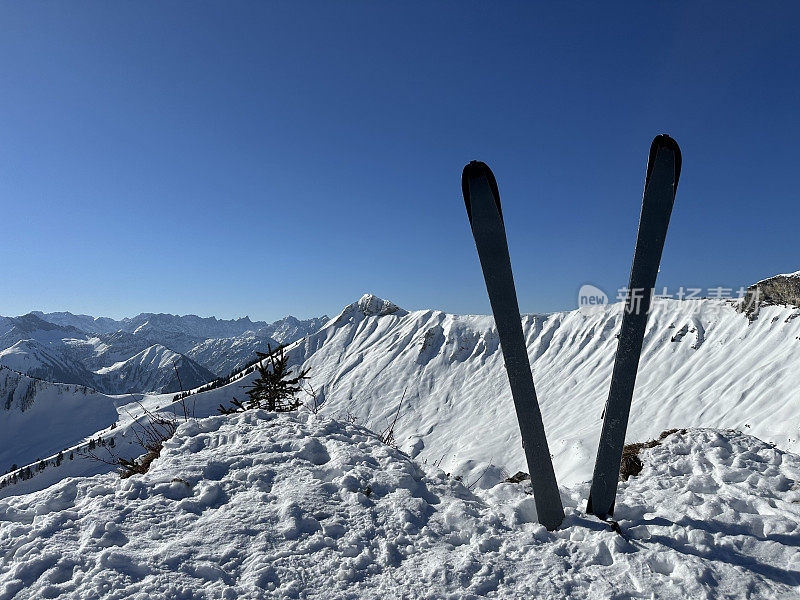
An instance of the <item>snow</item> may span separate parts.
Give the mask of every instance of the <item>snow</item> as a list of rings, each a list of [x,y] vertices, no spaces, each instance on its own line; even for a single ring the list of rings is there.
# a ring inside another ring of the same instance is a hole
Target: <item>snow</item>
[[[582,512],[589,487],[584,483],[561,488],[567,514],[563,528],[551,534],[536,522],[535,505],[524,484],[498,484],[485,491],[387,446],[364,428],[308,413],[281,415],[252,411],[237,415],[212,417],[184,423],[146,474],[122,480],[114,474],[67,479],[40,492],[0,500],[0,600],[52,598],[210,599],[303,598],[347,599],[400,598],[678,598],[789,598],[800,593],[800,490],[800,458],[739,432],[695,428],[668,436],[660,446],[643,451],[644,472],[621,484],[616,511],[625,538]]]
[[[280,343],[270,337],[261,334],[251,333],[232,338],[210,339],[200,343],[185,354],[187,357],[202,365],[213,365],[213,371],[220,376],[226,376],[256,359],[258,351],[267,352],[268,347],[276,348]]]

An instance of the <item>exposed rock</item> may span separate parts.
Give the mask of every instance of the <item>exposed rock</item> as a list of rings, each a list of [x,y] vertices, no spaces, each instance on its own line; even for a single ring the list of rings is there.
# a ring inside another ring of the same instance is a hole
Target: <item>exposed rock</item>
[[[761,306],[778,305],[788,305],[800,307],[800,271],[795,273],[777,275],[761,281],[747,288],[745,297],[739,309],[753,319],[757,314],[758,310]]]
[[[530,480],[530,474],[520,471],[514,475],[505,479],[504,482],[507,483],[519,483],[525,481]]]
[[[640,474],[643,468],[643,464],[639,456],[639,452],[643,449],[657,447],[668,436],[675,433],[686,433],[685,429],[671,429],[663,431],[660,435],[658,439],[645,442],[628,444],[624,446],[620,466],[619,479],[626,482],[630,477]]]

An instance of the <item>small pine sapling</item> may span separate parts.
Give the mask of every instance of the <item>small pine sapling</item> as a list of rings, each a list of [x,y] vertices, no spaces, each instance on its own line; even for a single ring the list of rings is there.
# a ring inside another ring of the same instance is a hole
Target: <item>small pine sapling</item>
[[[274,412],[287,412],[295,410],[301,405],[301,401],[296,398],[297,393],[304,391],[300,382],[307,379],[308,369],[300,370],[296,375],[292,376],[292,370],[288,368],[288,360],[284,352],[284,346],[280,346],[274,351],[268,345],[268,353],[257,352],[260,362],[255,366],[259,375],[247,389],[248,400],[243,402],[233,399],[229,408],[220,405],[219,412],[229,414],[249,409],[263,409]]]

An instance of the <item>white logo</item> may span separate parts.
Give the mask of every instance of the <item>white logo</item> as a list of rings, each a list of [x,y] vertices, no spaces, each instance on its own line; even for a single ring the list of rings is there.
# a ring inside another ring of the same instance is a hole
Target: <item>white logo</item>
[[[602,289],[590,284],[583,284],[579,290],[578,295],[578,308],[603,306],[608,304],[608,296]]]

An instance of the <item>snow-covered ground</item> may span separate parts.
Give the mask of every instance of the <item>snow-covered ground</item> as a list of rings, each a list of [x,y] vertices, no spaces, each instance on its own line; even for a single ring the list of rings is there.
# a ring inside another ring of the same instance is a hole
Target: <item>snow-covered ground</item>
[[[591,598],[796,598],[800,589],[800,458],[744,434],[722,430],[694,429],[668,436],[660,446],[643,451],[644,471],[621,485],[616,510],[624,537],[583,513],[587,484],[561,488],[568,515],[562,529],[551,533],[536,523],[535,505],[524,484],[500,484],[486,490],[414,460],[381,442],[366,429],[307,413],[278,416],[257,410],[238,415],[213,417],[184,423],[146,474],[122,480],[114,474],[68,479],[40,492],[0,500],[0,600],[54,598],[94,599],[419,598]]]

